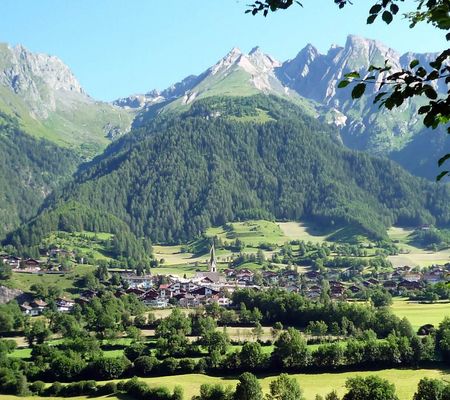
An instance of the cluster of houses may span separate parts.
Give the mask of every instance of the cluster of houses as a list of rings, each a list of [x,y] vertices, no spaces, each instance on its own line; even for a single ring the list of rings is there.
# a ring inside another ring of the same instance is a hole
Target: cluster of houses
[[[10,266],[14,272],[30,273],[63,273],[65,268],[57,261],[63,258],[73,259],[76,256],[73,252],[62,249],[52,249],[44,253],[45,261],[39,259],[18,257],[6,254],[0,254],[0,263]]]
[[[443,266],[434,266],[424,272],[417,272],[412,267],[406,266],[397,268],[392,272],[387,272],[362,280],[353,278],[360,273],[351,269],[335,270],[329,270],[325,273],[317,271],[311,271],[300,273],[294,269],[289,269],[274,271],[267,270],[260,273],[247,269],[226,269],[219,273],[217,271],[214,248],[211,248],[209,264],[209,272],[198,272],[192,279],[185,279],[174,276],[168,276],[169,283],[158,285],[158,277],[150,275],[144,276],[137,276],[133,274],[122,274],[122,280],[128,288],[126,292],[133,292],[148,305],[155,307],[166,307],[171,299],[181,306],[186,307],[192,307],[213,302],[226,306],[230,304],[229,297],[235,289],[252,288],[263,290],[267,287],[280,287],[290,292],[299,293],[311,299],[320,298],[323,288],[322,280],[328,280],[330,297],[336,299],[343,299],[356,295],[367,288],[383,288],[395,295],[401,295],[411,291],[423,289],[426,285],[450,281],[450,263]]]
[[[50,307],[44,300],[36,299],[31,301],[22,303],[20,306],[23,314],[31,316],[35,316],[40,315]],[[74,300],[63,297],[56,299],[56,307],[57,311],[62,312],[70,312],[74,306],[76,302]]]
[[[168,306],[170,302],[175,302],[182,307],[196,307],[203,304],[217,303],[222,306],[230,306],[230,294],[239,287],[247,287],[249,280],[243,280],[239,283],[231,283],[225,274],[218,272],[214,246],[210,250],[209,267],[208,271],[202,272],[197,272],[193,278],[189,279],[172,276],[168,276],[168,283],[157,284],[159,278],[151,275],[138,277],[133,274],[122,274],[121,278],[127,288],[124,293],[133,293],[147,305],[153,307],[164,307]]]
[[[172,276],[139,275],[125,272],[120,273],[123,286],[116,292],[116,296],[133,293],[147,306],[161,308],[174,304],[188,308],[215,303],[225,307],[231,304],[230,296],[236,289],[249,288],[260,290],[270,287],[283,288],[289,292],[299,293],[311,299],[319,298],[322,293],[324,279],[328,282],[330,296],[334,299],[344,299],[356,295],[367,288],[383,288],[395,295],[401,295],[411,291],[423,289],[426,285],[450,281],[450,264],[432,267],[423,271],[418,271],[408,266],[399,267],[390,272],[384,272],[363,280],[354,278],[360,274],[352,269],[329,269],[325,272],[311,270],[301,273],[295,269],[253,271],[245,268],[237,269],[228,269],[218,272],[214,246],[210,250],[209,271],[199,272],[189,279]],[[90,301],[97,293],[92,290],[87,290],[75,301],[63,298],[57,299],[56,304],[57,309],[62,312],[69,312],[76,302],[82,304]],[[35,300],[21,304],[22,311],[29,315],[39,315],[49,306],[41,300]],[[39,262],[31,259],[23,260],[10,256],[3,261],[15,268],[40,268]]]

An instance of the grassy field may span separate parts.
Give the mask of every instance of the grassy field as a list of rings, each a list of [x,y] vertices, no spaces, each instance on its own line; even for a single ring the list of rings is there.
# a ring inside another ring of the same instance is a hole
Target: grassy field
[[[422,325],[430,323],[436,326],[443,320],[445,316],[450,316],[450,303],[421,304],[414,302],[410,302],[405,299],[399,299],[395,299],[391,308],[396,315],[402,318],[407,317],[414,329],[418,329]]]
[[[433,369],[419,369],[415,370],[407,369],[388,369],[388,370],[356,372],[313,374],[298,374],[290,375],[296,378],[303,390],[306,400],[313,400],[316,394],[324,395],[335,389],[341,397],[345,392],[345,382],[349,377],[360,376],[376,375],[388,380],[395,384],[398,396],[400,400],[411,400],[416,390],[418,381],[423,377],[450,380],[450,371],[445,371]],[[184,390],[184,399],[189,400],[194,395],[198,394],[201,385],[207,383],[212,384],[217,383],[234,387],[238,381],[235,377],[223,378],[197,374],[191,374],[187,375],[182,375],[151,378],[143,378],[141,379],[151,386],[166,386],[173,389],[176,385],[182,386]],[[261,377],[261,382],[264,392],[268,391],[270,382],[277,376],[269,376],[267,377]],[[0,400],[39,399],[38,397],[18,397],[14,396],[0,395]],[[123,399],[123,397],[108,396],[107,398],[112,400]],[[87,399],[89,397],[77,397],[73,400]]]
[[[306,400],[313,400],[316,394],[324,395],[336,388],[340,396],[345,393],[345,382],[348,378],[356,376],[365,376],[374,374],[391,381],[396,386],[398,395],[400,400],[411,400],[416,389],[418,381],[424,377],[450,379],[450,372],[438,370],[412,370],[390,369],[390,370],[339,373],[329,374],[297,374],[293,375],[297,380],[303,389]],[[160,385],[164,385],[172,388],[176,385],[181,385],[184,389],[186,399],[190,399],[191,397],[199,392],[200,385],[204,383],[220,383],[224,385],[230,385],[234,387],[238,381],[234,378],[227,378],[213,377],[197,374],[167,377],[149,378],[143,378],[147,383],[155,386]],[[270,382],[277,377],[271,376],[261,378],[261,383],[264,391],[268,392]]]
[[[73,271],[65,275],[47,274],[13,273],[13,277],[8,282],[8,286],[25,291],[29,291],[31,286],[34,284],[40,283],[46,286],[55,285],[61,288],[66,293],[71,295],[76,294],[77,290],[74,285],[75,281],[87,273],[94,270],[94,266],[82,265],[75,265]]]
[[[285,236],[282,230],[277,223],[263,220],[230,223],[232,231],[227,231],[222,227],[213,227],[206,230],[206,237],[218,237],[223,241],[231,242],[237,239],[241,240],[246,246],[244,253],[256,253],[261,243],[268,243],[279,246],[291,240],[289,237]],[[188,276],[192,276],[195,272],[194,264],[206,265],[208,260],[209,252],[205,249],[204,253],[196,254],[181,251],[181,246],[168,246],[156,245],[152,248],[157,259],[164,259],[164,266],[155,270],[158,273],[173,273],[178,275],[186,273]],[[217,250],[216,255],[219,262],[228,262],[233,253],[227,250]],[[265,252],[267,258],[271,256],[272,252]],[[187,269],[185,266],[191,266]]]
[[[450,249],[434,252],[422,249],[414,245],[412,239],[412,235],[415,229],[409,228],[391,227],[387,232],[389,237],[395,242],[401,250],[402,254],[388,257],[394,266],[402,266],[406,265],[413,266],[428,266],[434,264],[444,264],[450,261]]]
[[[285,237],[291,240],[297,240],[310,241],[314,243],[321,243],[327,240],[327,234],[320,232],[311,225],[306,223],[298,222],[278,222],[277,224],[283,233]]]
[[[223,241],[231,242],[239,238],[246,246],[244,253],[255,253],[262,242],[280,246],[287,242],[294,240],[300,240],[318,243],[336,241],[353,243],[367,240],[351,227],[325,231],[316,227],[312,224],[304,222],[275,222],[260,220],[249,220],[251,221],[229,223],[232,229],[227,231],[222,227],[212,227],[207,229],[206,236],[211,237],[217,236]],[[418,248],[412,241],[411,236],[415,229],[409,228],[391,227],[387,233],[390,238],[395,241],[401,250],[401,254],[387,257],[395,267],[404,265],[417,266],[428,266],[434,264],[444,264],[450,261],[450,249],[434,252]],[[179,274],[184,272],[184,266],[196,263],[204,265],[208,258],[208,253],[199,254],[181,253],[181,246],[160,246],[154,245],[155,256],[159,259],[164,258],[166,267],[176,267],[176,272],[168,272]],[[217,251],[218,262],[227,262],[232,252],[225,250]],[[266,257],[270,257],[272,253],[265,251]],[[192,275],[193,271],[187,271],[188,276]]]
[[[97,233],[85,231],[69,233],[58,231],[51,234],[50,236],[43,240],[43,245],[46,247],[50,247],[57,246],[64,249],[78,252],[82,254],[88,254],[96,260],[104,259],[102,260],[110,260],[107,248],[103,242],[108,242],[112,239],[113,235],[108,233],[101,232]]]
[[[263,220],[254,220],[250,221],[230,223],[232,230],[227,232],[222,229],[218,230],[213,228],[206,231],[208,236],[218,235],[223,241],[231,241],[237,239],[241,240],[246,246],[257,248],[261,243],[267,243],[281,245],[290,240],[285,235],[277,223]]]

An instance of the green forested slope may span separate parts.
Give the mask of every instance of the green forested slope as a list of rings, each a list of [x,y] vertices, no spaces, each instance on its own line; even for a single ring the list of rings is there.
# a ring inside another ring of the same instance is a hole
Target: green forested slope
[[[70,177],[79,162],[79,158],[72,151],[58,147],[47,140],[33,138],[22,132],[15,119],[0,112],[0,237],[31,217],[37,212],[45,197],[56,187]]]
[[[53,208],[62,201],[72,200],[117,217],[126,222],[137,236],[145,236],[159,242],[185,241],[197,235],[209,226],[241,218],[284,218],[292,220],[311,218],[323,225],[350,224],[375,237],[383,236],[387,227],[393,223],[415,225],[427,222],[445,226],[450,220],[450,191],[447,185],[434,185],[412,176],[394,163],[349,150],[334,142],[331,128],[304,114],[293,105],[274,97],[256,96],[248,98],[213,98],[197,101],[186,114],[164,116],[114,143],[106,151],[83,170],[70,185],[48,205]],[[25,228],[20,233],[24,241],[32,241],[29,228]],[[39,231],[40,218],[32,223]]]

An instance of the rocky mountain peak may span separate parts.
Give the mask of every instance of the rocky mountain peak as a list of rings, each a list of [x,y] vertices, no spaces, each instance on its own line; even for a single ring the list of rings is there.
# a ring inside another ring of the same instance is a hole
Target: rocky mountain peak
[[[81,94],[85,94],[85,92],[76,78],[67,65],[57,57],[40,53],[33,53],[29,51],[21,45],[13,47],[8,46],[7,48],[10,54],[8,66],[1,71],[3,79],[6,77],[10,79],[10,83],[21,79],[25,81],[32,79],[38,79],[49,88],[55,90],[60,90],[73,92]],[[16,90],[20,90],[20,84],[18,88],[16,85]]]
[[[58,57],[40,53],[32,53],[20,44],[13,47],[3,44],[0,47],[0,85],[5,86],[13,92],[18,95],[30,106],[32,116],[44,119],[48,117],[48,113],[56,110],[59,97],[75,96],[89,102],[89,98],[72,72]]]
[[[341,53],[340,56],[346,60],[346,64],[351,68],[360,69],[366,68],[370,65],[383,65],[386,59],[390,61],[393,67],[400,67],[399,62],[400,54],[391,48],[376,40],[369,39],[354,35],[349,35],[344,48]]]
[[[251,49],[251,51],[247,54],[251,55],[255,54],[262,53],[261,48],[259,46],[255,46],[255,47]]]
[[[224,69],[227,69],[233,65],[240,59],[243,54],[241,50],[239,48],[235,47],[223,58],[210,69],[211,74],[215,74],[220,71]]]

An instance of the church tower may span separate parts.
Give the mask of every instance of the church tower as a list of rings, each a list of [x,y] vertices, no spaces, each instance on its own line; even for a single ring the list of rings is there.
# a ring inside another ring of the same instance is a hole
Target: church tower
[[[209,272],[212,272],[216,273],[217,271],[217,263],[215,253],[215,249],[214,244],[213,244],[210,251],[209,270]]]

